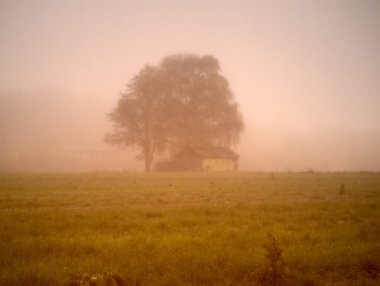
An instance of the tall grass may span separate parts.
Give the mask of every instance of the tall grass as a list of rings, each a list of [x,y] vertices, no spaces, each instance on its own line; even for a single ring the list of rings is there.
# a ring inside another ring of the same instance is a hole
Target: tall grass
[[[336,173],[322,174],[316,173],[294,174],[290,173],[268,174],[264,173],[204,174],[185,174],[92,173],[88,174],[1,174],[0,180],[0,285],[66,285],[70,276],[111,271],[117,273],[132,284],[149,285],[259,285],[262,266],[266,264],[266,252],[264,248],[267,233],[272,233],[281,247],[283,259],[294,285],[365,285],[375,285],[379,282],[380,254],[380,173]]]

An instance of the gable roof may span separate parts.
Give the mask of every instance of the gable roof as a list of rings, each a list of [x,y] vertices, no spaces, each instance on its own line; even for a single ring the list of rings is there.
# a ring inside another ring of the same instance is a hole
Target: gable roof
[[[222,158],[237,159],[239,156],[229,148],[227,147],[205,147],[194,146],[190,147],[186,147],[176,154],[178,155],[176,156],[187,153],[191,153],[196,156],[200,158]]]

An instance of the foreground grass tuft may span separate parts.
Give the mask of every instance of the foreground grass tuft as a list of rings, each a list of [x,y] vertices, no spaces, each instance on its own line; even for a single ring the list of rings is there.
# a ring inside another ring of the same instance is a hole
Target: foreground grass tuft
[[[267,234],[267,239],[264,244],[264,248],[266,252],[265,256],[267,260],[262,269],[259,280],[260,285],[267,286],[282,286],[287,285],[286,278],[285,268],[285,264],[281,256],[282,254],[282,250],[279,246],[275,237],[271,234]]]

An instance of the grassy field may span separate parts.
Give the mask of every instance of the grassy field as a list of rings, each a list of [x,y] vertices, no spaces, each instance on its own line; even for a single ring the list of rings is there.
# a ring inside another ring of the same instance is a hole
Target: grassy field
[[[93,173],[89,174],[0,174],[0,285],[67,285],[75,275],[111,272],[118,274],[131,285],[261,285],[268,266],[267,252],[263,246],[269,233],[273,234],[282,250],[283,268],[280,272],[289,285],[380,285],[380,173],[280,173],[188,174]]]

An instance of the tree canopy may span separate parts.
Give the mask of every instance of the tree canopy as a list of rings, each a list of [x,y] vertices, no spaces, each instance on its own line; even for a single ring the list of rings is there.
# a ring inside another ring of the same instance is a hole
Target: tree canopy
[[[158,66],[146,66],[130,81],[125,92],[121,96],[116,107],[109,115],[114,125],[114,131],[106,136],[106,141],[113,144],[120,144],[128,146],[136,145],[141,150],[139,157],[145,161],[145,170],[150,171],[153,158],[158,153],[168,150],[174,152],[186,146],[229,146],[238,141],[243,128],[243,122],[242,117],[228,82],[221,74],[218,60],[212,56],[200,56],[189,54],[179,54],[165,57]]]

